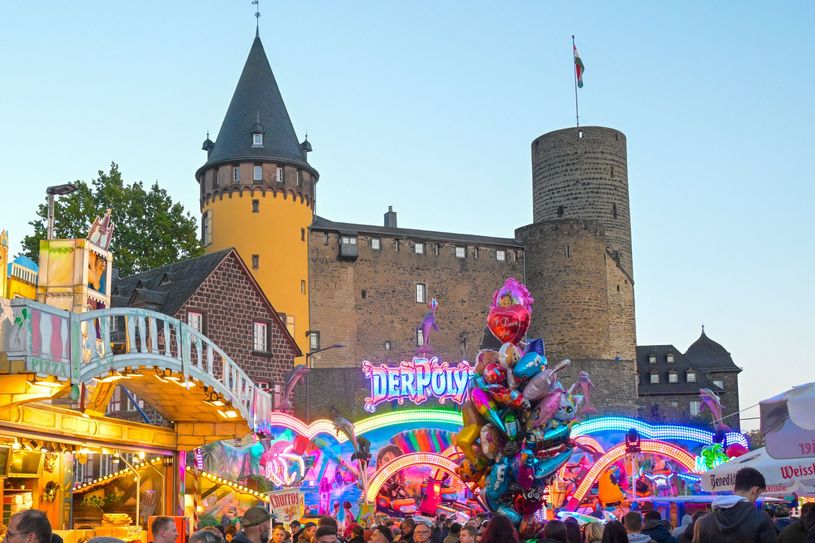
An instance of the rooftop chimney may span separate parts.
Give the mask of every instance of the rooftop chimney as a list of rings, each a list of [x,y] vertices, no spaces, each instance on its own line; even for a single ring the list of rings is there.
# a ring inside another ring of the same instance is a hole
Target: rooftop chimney
[[[392,206],[388,206],[388,211],[384,215],[384,226],[390,228],[397,228],[397,213],[393,210]]]

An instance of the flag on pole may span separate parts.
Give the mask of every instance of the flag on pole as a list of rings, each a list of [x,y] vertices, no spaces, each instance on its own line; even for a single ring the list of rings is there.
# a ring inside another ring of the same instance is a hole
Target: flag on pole
[[[582,78],[585,68],[577,49],[573,43],[573,49],[575,69],[577,84],[579,88],[583,88],[583,78]]]

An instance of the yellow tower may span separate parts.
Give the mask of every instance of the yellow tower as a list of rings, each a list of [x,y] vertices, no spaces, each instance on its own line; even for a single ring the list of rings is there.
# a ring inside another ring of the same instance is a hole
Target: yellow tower
[[[202,148],[207,152],[207,162],[195,173],[199,185],[202,216],[202,241],[208,253],[235,247],[266,295],[278,311],[303,352],[308,352],[307,332],[309,328],[308,231],[313,219],[315,189],[319,174],[306,160],[311,147],[307,140],[299,143],[260,39],[256,36],[216,140],[206,139]]]

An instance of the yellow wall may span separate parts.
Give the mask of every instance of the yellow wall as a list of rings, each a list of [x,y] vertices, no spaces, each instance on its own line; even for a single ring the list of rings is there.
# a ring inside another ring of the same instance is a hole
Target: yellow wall
[[[36,285],[23,281],[16,277],[12,276],[8,278],[6,295],[7,298],[11,299],[15,297],[21,297],[33,300],[36,298]]]
[[[0,298],[8,298],[6,291],[7,287],[7,275],[8,253],[8,236],[6,231],[2,230],[0,233]]]
[[[306,334],[309,328],[308,281],[308,229],[312,221],[312,211],[307,204],[289,193],[285,200],[280,191],[275,195],[268,189],[264,195],[261,190],[245,190],[241,196],[237,193],[219,195],[204,205],[202,213],[212,210],[212,243],[205,249],[211,254],[234,246],[278,313],[295,316],[293,335],[303,354],[309,352],[309,343]],[[252,254],[259,255],[259,269],[252,269]],[[259,213],[252,213],[252,200],[259,200]],[[301,292],[301,280],[306,282],[306,289]]]

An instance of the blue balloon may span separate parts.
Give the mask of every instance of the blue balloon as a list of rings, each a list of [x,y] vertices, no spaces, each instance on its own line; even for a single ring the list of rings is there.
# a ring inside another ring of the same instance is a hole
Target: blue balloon
[[[512,370],[515,377],[525,381],[530,379],[540,372],[547,363],[546,358],[535,352],[529,352],[521,357]]]
[[[570,457],[572,453],[573,447],[569,447],[568,449],[551,457],[543,459],[539,459],[535,467],[535,479],[544,479],[557,471]]]

